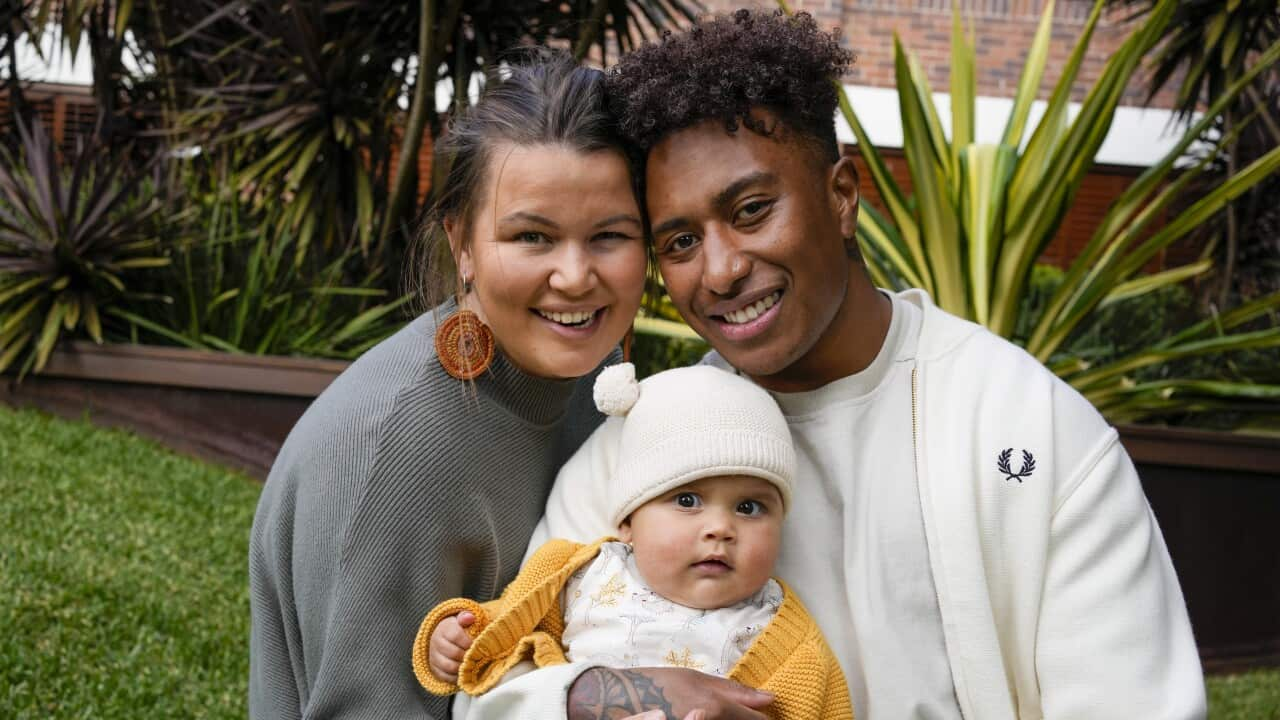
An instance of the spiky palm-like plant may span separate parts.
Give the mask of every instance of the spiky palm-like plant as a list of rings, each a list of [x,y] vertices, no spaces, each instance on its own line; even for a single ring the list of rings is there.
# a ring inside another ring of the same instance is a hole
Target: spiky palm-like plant
[[[842,90],[841,108],[888,212],[886,216],[863,203],[858,234],[873,277],[880,285],[924,287],[949,312],[978,321],[1001,335],[1015,339],[1117,422],[1201,409],[1244,407],[1274,409],[1280,405],[1280,387],[1199,377],[1162,376],[1153,380],[1147,371],[1178,360],[1241,350],[1280,347],[1280,327],[1250,332],[1232,332],[1280,307],[1279,292],[1191,326],[1148,346],[1098,364],[1064,351],[1066,341],[1107,305],[1175,284],[1209,271],[1213,263],[1204,260],[1149,275],[1141,271],[1155,255],[1214,216],[1229,201],[1280,170],[1280,147],[1272,148],[1163,223],[1155,222],[1186,186],[1204,173],[1208,161],[1174,172],[1186,149],[1202,137],[1216,115],[1280,58],[1280,43],[1273,43],[1215,99],[1201,120],[1187,128],[1175,147],[1142,174],[1109,208],[1100,225],[1035,318],[1022,318],[1035,262],[1056,234],[1110,127],[1116,107],[1145,54],[1157,45],[1175,10],[1176,0],[1157,0],[1151,12],[1113,55],[1073,117],[1069,103],[1070,92],[1106,1],[1098,0],[1036,126],[1028,119],[1046,67],[1055,2],[1048,0],[1032,43],[1001,141],[991,144],[975,143],[975,49],[956,11],[952,33],[950,135],[944,132],[927,79],[917,59],[895,38],[895,62],[906,158],[915,194],[911,198],[893,179]],[[1014,338],[1021,319],[1027,336]],[[1231,133],[1215,142],[1231,142]]]
[[[170,260],[163,254],[155,220],[164,207],[146,185],[144,173],[134,172],[120,160],[111,160],[97,146],[87,144],[73,160],[68,173],[60,165],[53,145],[39,123],[29,128],[21,121],[16,126],[22,145],[18,154],[0,146],[0,372],[17,362],[23,372],[42,369],[58,339],[66,332],[83,332],[99,343],[103,338],[103,314],[129,292],[130,272],[167,265]]]

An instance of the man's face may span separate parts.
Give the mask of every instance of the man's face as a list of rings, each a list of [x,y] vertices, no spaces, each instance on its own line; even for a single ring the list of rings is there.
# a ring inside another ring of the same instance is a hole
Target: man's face
[[[815,152],[781,127],[769,138],[744,128],[730,135],[719,121],[710,120],[672,134],[650,150],[646,169],[647,199],[659,265],[670,296],[688,323],[734,366],[770,389],[789,389],[829,381],[843,347],[838,337],[823,337],[847,299],[853,266],[844,238],[852,238],[856,227],[857,180],[846,159],[833,166],[817,161]]]

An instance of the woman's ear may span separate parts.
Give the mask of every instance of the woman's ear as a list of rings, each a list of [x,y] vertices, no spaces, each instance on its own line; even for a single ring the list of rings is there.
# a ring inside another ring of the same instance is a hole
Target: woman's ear
[[[853,157],[843,156],[832,166],[830,178],[831,195],[835,210],[839,216],[840,230],[842,238],[852,241],[856,236],[859,203],[858,174]]]
[[[471,255],[468,245],[464,241],[464,231],[462,225],[453,217],[447,217],[441,222],[448,241],[450,250],[455,263],[459,279],[468,282],[473,280],[474,272]]]

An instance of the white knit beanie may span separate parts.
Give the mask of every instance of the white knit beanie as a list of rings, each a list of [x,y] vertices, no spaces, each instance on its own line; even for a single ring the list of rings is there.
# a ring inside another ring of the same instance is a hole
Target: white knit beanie
[[[750,381],[708,365],[667,370],[637,383],[633,364],[624,363],[604,369],[595,381],[594,398],[600,411],[623,420],[615,470],[608,491],[610,519],[616,528],[639,506],[680,486],[702,478],[727,475],[745,475],[763,478],[778,487],[785,510],[790,506],[796,459],[786,421],[771,395]]]

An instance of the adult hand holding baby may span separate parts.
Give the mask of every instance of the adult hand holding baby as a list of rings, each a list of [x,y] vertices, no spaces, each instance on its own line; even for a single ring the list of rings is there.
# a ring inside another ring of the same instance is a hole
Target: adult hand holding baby
[[[609,716],[611,711],[623,710],[638,711],[625,720],[649,720],[653,718],[681,718],[685,720],[765,720],[767,716],[758,711],[772,704],[773,694],[756,690],[727,679],[688,669],[659,667],[624,669],[596,667],[583,673],[569,690],[567,716],[571,720],[595,720]]]

